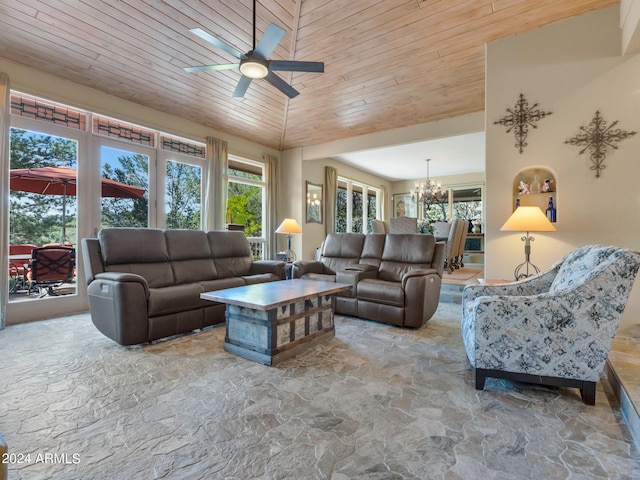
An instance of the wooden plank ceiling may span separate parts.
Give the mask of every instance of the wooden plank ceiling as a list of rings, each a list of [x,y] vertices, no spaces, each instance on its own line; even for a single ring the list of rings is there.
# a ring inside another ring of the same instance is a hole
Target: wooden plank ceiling
[[[235,58],[188,31],[199,26],[244,53],[252,49],[252,0],[13,0],[0,3],[0,56],[149,107],[173,114],[281,150],[323,143],[479,111],[484,109],[484,43],[617,3],[612,0],[260,0],[257,4],[257,33],[258,41],[271,21],[288,32],[270,58],[325,62],[325,73],[281,73],[301,94],[290,100],[265,81],[255,79],[242,100],[231,96],[240,75],[237,71],[186,73],[182,67],[237,62]]]

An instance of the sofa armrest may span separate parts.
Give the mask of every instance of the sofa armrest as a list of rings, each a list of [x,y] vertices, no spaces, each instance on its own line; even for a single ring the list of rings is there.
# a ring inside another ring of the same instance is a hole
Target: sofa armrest
[[[94,276],[94,281],[99,280],[111,282],[116,283],[137,283],[141,284],[144,290],[146,299],[149,297],[149,287],[147,282],[145,278],[139,275],[131,273],[117,272],[103,272],[98,274]]]
[[[323,263],[318,261],[304,261],[302,260],[294,262],[292,268],[293,278],[299,278],[304,275],[309,273],[324,274],[325,272]]]
[[[280,261],[276,260],[261,260],[252,262],[249,273],[251,275],[256,274],[260,274],[271,273],[278,276],[280,278],[285,278],[284,272],[285,266],[285,262]]]
[[[131,345],[143,343],[148,341],[148,309],[149,289],[146,280],[142,277],[135,274],[118,272],[104,272],[97,275],[88,287],[88,298],[92,321],[98,330],[121,345]]]
[[[377,276],[377,268],[369,269],[354,269],[348,268],[342,271],[336,272],[336,282],[350,284],[352,290],[340,293],[337,295],[354,298],[357,297],[357,286],[360,281],[364,279],[375,279]]]
[[[427,269],[415,269],[411,270],[405,274],[402,278],[402,289],[406,289],[407,282],[414,277],[422,277],[430,275],[436,275],[439,277],[437,269],[433,268],[429,268]]]
[[[344,270],[346,271],[367,272],[372,271],[377,272],[378,268],[376,266],[367,264],[352,264],[347,266]]]
[[[517,281],[509,283],[492,285],[468,285],[464,287],[462,304],[465,305],[469,302],[473,302],[477,297],[500,295],[504,296],[515,295],[537,295],[548,291],[559,268],[555,268],[546,272]]]

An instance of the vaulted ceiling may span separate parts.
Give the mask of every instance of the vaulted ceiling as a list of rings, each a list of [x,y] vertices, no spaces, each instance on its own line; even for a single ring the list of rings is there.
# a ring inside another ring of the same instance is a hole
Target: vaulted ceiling
[[[105,92],[162,111],[281,150],[324,143],[484,110],[484,43],[617,3],[613,0],[261,0],[257,2],[257,39],[272,22],[287,30],[271,59],[324,61],[325,73],[281,73],[301,94],[291,100],[264,80],[254,80],[243,98],[231,98],[241,73],[233,70],[193,73],[186,72],[183,67],[238,62],[234,57],[189,32],[198,26],[244,53],[252,49],[252,0],[13,0],[0,3],[0,56]]]

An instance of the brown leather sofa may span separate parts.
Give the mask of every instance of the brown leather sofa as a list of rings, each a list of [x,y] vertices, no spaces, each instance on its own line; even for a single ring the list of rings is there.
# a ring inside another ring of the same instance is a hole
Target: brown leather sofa
[[[93,324],[105,335],[122,345],[138,344],[225,322],[225,305],[199,299],[202,292],[284,279],[284,261],[253,261],[249,244],[243,232],[226,231],[167,230],[135,228],[109,228],[101,230],[97,238],[82,238],[83,256],[88,287],[88,298]]]
[[[438,307],[444,261],[444,243],[436,243],[433,235],[411,234],[369,234],[347,233],[343,234],[329,234],[322,244],[320,261],[298,261],[293,264],[293,278],[312,279],[352,284],[352,290],[337,295],[336,312],[399,326],[419,328],[431,318]]]

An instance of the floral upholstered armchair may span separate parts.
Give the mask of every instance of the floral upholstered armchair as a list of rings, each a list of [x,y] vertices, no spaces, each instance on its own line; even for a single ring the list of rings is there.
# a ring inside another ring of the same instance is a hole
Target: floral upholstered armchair
[[[503,378],[531,383],[579,388],[584,402],[591,405],[595,404],[595,389],[608,356],[610,348],[640,265],[640,252],[612,246],[591,245],[580,247],[566,256],[545,272],[518,282],[499,285],[473,285],[465,287],[463,294],[462,336],[468,358],[474,370],[476,389],[483,390],[486,377]]]

